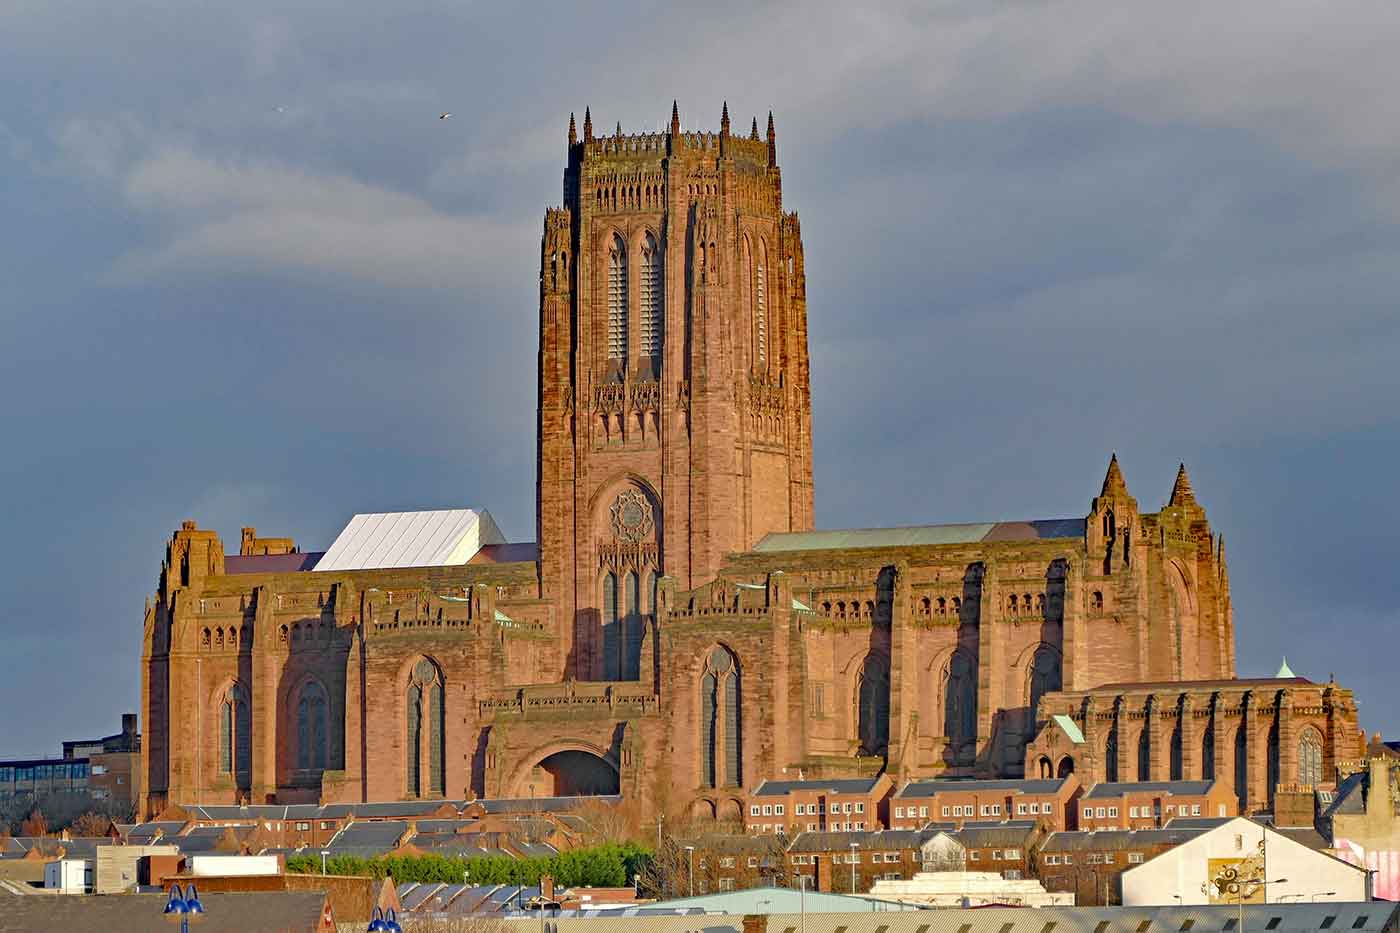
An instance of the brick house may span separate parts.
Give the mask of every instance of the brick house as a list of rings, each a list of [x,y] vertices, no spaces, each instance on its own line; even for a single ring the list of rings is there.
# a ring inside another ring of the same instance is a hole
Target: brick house
[[[1120,782],[1116,783],[1100,782],[1089,787],[1078,800],[1076,807],[1078,816],[1077,828],[1081,830],[1116,829],[1148,829],[1161,828],[1177,817],[1208,817],[1215,818],[1235,816],[1236,797],[1221,781]]]
[[[1123,872],[1206,831],[1201,825],[1182,828],[1053,832],[1037,844],[1029,868],[1049,891],[1073,892],[1077,906],[1108,906],[1122,903],[1120,878]]]
[[[890,827],[896,829],[917,829],[929,822],[958,825],[968,822],[1014,820],[1030,820],[1043,823],[1050,829],[1064,829],[1073,825],[1074,809],[1072,805],[1081,790],[1077,778],[1071,774],[1065,777],[1036,780],[931,780],[907,782],[889,801]]]
[[[749,796],[745,829],[750,833],[785,833],[793,835],[799,832],[860,831],[887,828],[888,802],[894,790],[893,780],[883,774],[871,779],[853,779],[782,781],[763,781]]]

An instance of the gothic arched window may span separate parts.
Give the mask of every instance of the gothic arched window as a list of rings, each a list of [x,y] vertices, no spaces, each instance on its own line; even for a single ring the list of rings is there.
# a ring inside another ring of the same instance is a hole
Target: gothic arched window
[[[627,265],[626,248],[620,236],[614,234],[610,245],[608,263],[608,355],[611,360],[625,361],[628,345],[628,334]]]
[[[1151,751],[1150,730],[1145,723],[1139,734],[1137,752],[1137,781],[1151,781]]]
[[[1111,783],[1119,781],[1118,756],[1118,746],[1116,728],[1110,733],[1105,743],[1104,754],[1104,780]]]
[[[219,769],[221,773],[235,773],[245,781],[251,770],[251,726],[247,696],[243,686],[235,683],[226,691],[221,700],[219,711],[219,746],[218,751]]]
[[[702,785],[712,787],[742,785],[741,755],[742,751],[740,676],[736,658],[724,647],[716,645],[707,656],[701,679],[701,733]]]
[[[663,344],[662,334],[664,293],[663,288],[663,261],[657,242],[649,232],[643,242],[640,281],[640,352],[645,357],[657,357],[661,355]]]
[[[1298,749],[1298,783],[1305,786],[1316,787],[1322,780],[1323,745],[1321,736],[1315,728],[1307,727],[1299,738]]]
[[[643,629],[640,611],[639,579],[636,573],[630,570],[623,577],[623,595],[625,602],[625,613],[622,620],[622,656],[620,666],[620,680],[636,680],[640,675],[641,638]]]
[[[1202,779],[1212,781],[1215,777],[1215,731],[1213,726],[1209,726],[1205,729],[1202,741]]]
[[[1034,716],[1040,700],[1047,693],[1061,689],[1061,665],[1059,656],[1056,651],[1048,646],[1042,646],[1035,653],[1029,673],[1028,696],[1028,703],[1032,716]]]
[[[945,670],[944,697],[944,732],[951,746],[956,750],[963,743],[976,738],[976,709],[977,691],[975,667],[967,655],[961,652],[955,652]]]
[[[327,760],[327,699],[324,689],[315,681],[308,681],[301,689],[297,705],[297,768],[302,769],[325,769]]]
[[[620,647],[618,633],[620,622],[620,607],[618,579],[615,573],[609,572],[604,575],[602,582],[602,616],[603,654],[605,666],[604,680],[620,680]]]
[[[443,752],[445,717],[445,691],[441,672],[432,661],[424,658],[418,661],[411,672],[406,695],[407,705],[406,716],[407,794],[412,797],[442,795],[445,790],[444,756]]]
[[[766,243],[760,238],[758,246],[754,276],[754,302],[755,352],[760,368],[766,368],[768,327],[767,308]]]
[[[1183,738],[1181,721],[1179,720],[1172,733],[1170,740],[1169,763],[1169,779],[1173,781],[1179,781],[1183,779]]]
[[[857,705],[858,731],[863,755],[875,755],[880,753],[888,747],[889,712],[889,693],[890,687],[888,661],[881,655],[870,654],[866,659],[858,676],[856,693]]]

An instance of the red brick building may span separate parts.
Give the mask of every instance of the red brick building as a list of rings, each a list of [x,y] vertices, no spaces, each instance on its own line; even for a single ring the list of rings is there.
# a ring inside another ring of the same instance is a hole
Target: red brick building
[[[1087,515],[1060,519],[814,532],[805,258],[797,216],[784,208],[774,125],[733,133],[726,110],[718,133],[683,130],[676,112],[666,133],[595,135],[591,117],[569,129],[562,206],[546,211],[540,265],[537,521],[533,543],[485,537],[480,548],[429,565],[337,564],[246,528],[234,556],[215,533],[188,522],[172,536],[143,628],[144,813],[173,804],[348,803],[414,797],[471,798],[619,792],[653,813],[744,823],[750,788],[764,775],[801,772],[814,777],[1021,777],[1040,726],[1035,710],[1058,690],[1085,691],[1104,683],[1228,678],[1234,675],[1233,627],[1224,552],[1182,470],[1161,511],[1141,512],[1114,458]],[[425,529],[438,515],[402,513],[395,518]],[[1058,755],[1055,777],[1078,760]]]
[[[891,829],[918,829],[931,822],[959,827],[967,823],[1004,820],[1031,821],[1041,824],[1048,830],[1060,830],[1073,826],[1075,801],[1081,790],[1077,779],[1072,773],[1064,777],[1036,780],[947,780],[913,781],[906,783],[889,802]]]
[[[749,833],[838,832],[876,830],[888,827],[888,801],[895,787],[887,774],[868,779],[850,779],[783,781],[762,781],[749,798],[745,827]]]
[[[1189,781],[1097,783],[1088,788],[1077,801],[1077,829],[1082,830],[1120,829],[1159,829],[1176,818],[1221,818],[1235,816],[1236,802],[1233,791],[1220,781]]]

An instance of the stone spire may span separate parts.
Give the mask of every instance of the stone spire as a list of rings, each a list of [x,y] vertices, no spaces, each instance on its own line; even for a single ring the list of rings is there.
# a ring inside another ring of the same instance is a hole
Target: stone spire
[[[756,117],[755,115],[752,122],[751,133],[749,138],[754,141],[759,141],[760,139]]]
[[[1183,462],[1179,467],[1178,473],[1172,490],[1168,506],[1193,506],[1197,505],[1187,471]]]
[[[673,136],[679,136],[680,132],[680,121],[677,101],[673,99],[673,108],[671,116],[670,133]]]
[[[1101,491],[1101,496],[1105,496],[1117,494],[1127,495],[1127,487],[1116,457],[1115,451],[1111,458]]]
[[[615,134],[617,138],[621,138],[622,134],[620,120],[616,124]]]
[[[585,112],[585,117],[583,130],[583,134],[585,142],[591,141],[593,137],[592,129],[591,114],[590,108],[586,107]]]
[[[577,140],[577,133],[574,113],[571,111],[568,130],[568,142],[570,146],[576,144]]]
[[[769,167],[776,167],[776,135],[773,115],[771,109],[768,116],[767,132],[767,136],[769,163]]]
[[[730,134],[730,119],[727,107],[727,101],[723,102],[722,114],[720,124],[721,137],[728,137]]]

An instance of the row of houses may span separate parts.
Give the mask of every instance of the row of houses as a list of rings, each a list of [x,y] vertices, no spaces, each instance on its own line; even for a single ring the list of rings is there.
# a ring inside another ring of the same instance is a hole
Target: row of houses
[[[887,774],[870,778],[827,780],[765,780],[748,796],[745,828],[748,833],[793,835],[800,832],[891,830],[917,830],[932,822],[955,824],[1006,820],[1031,820],[1054,830],[1156,829],[1179,817],[1225,817],[1237,815],[1237,799],[1230,789],[1216,780],[1098,783],[1083,787],[1073,773],[1059,778],[1016,780],[917,780],[898,787]]]

